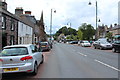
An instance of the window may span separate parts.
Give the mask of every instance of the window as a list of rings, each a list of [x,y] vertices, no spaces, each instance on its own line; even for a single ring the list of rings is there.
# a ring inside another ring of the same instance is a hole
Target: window
[[[22,44],[22,38],[20,36],[19,44]]]
[[[14,45],[14,36],[10,36],[10,45]]]
[[[2,16],[2,29],[6,29],[6,17],[4,16]]]
[[[26,47],[11,47],[7,48],[3,49],[3,50],[0,54],[0,55],[5,56],[10,56],[23,55],[27,55],[28,53],[28,51]]]
[[[11,20],[11,31],[14,31],[15,25],[14,20]]]
[[[33,45],[30,46],[30,47],[32,51],[32,53],[34,53],[38,51],[37,47]]]
[[[21,23],[21,31],[23,31],[23,23]]]

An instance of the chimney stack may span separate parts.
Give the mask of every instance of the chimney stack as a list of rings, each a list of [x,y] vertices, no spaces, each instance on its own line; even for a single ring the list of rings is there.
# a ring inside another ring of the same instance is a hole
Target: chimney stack
[[[31,15],[31,11],[25,11],[26,16],[27,15]]]
[[[15,12],[16,15],[22,15],[23,14],[23,10],[22,7],[16,7]]]
[[[5,0],[3,1],[4,0],[0,0],[0,7],[3,9],[7,10],[7,4]]]

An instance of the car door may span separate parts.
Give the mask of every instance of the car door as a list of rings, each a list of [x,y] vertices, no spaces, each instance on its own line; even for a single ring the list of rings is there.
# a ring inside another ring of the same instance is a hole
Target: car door
[[[42,60],[42,56],[41,52],[39,52],[36,46],[32,45],[30,47],[32,51],[32,55],[37,62],[38,64],[39,65]]]

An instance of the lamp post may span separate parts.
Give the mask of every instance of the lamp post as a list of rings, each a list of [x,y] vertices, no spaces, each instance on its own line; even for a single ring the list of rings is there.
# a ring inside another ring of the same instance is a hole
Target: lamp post
[[[52,32],[52,15],[53,9],[51,9],[51,13],[50,20],[50,43],[52,39],[52,34],[51,36]],[[54,10],[54,13],[56,13],[56,10]]]
[[[97,17],[98,13],[98,9],[97,0],[96,1],[96,6],[95,4],[96,8],[96,30],[95,39],[98,39],[97,33],[97,29],[98,23],[97,25],[98,18]],[[89,6],[90,5],[93,3],[89,2]],[[100,23],[100,18],[99,21]]]
[[[71,23],[69,22],[66,24],[70,27],[71,27]]]

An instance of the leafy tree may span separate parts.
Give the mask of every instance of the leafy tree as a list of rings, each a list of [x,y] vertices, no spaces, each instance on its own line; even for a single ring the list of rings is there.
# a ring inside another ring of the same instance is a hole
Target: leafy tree
[[[79,30],[81,30],[83,34],[83,39],[85,40],[89,40],[93,38],[93,35],[95,35],[95,31],[94,27],[89,24],[88,25],[85,23],[83,24],[79,27]]]
[[[65,26],[61,28],[56,32],[55,36],[57,37],[61,34],[64,34],[65,36],[68,35],[76,35],[77,33],[78,32],[74,29],[70,27],[68,28]]]
[[[70,27],[68,29],[68,35],[73,35],[71,34],[76,35],[77,33],[78,32],[74,29]]]
[[[82,40],[83,36],[83,32],[79,29],[77,33],[77,36],[79,40]]]
[[[108,39],[112,39],[112,32],[108,32],[106,35],[106,36]]]

